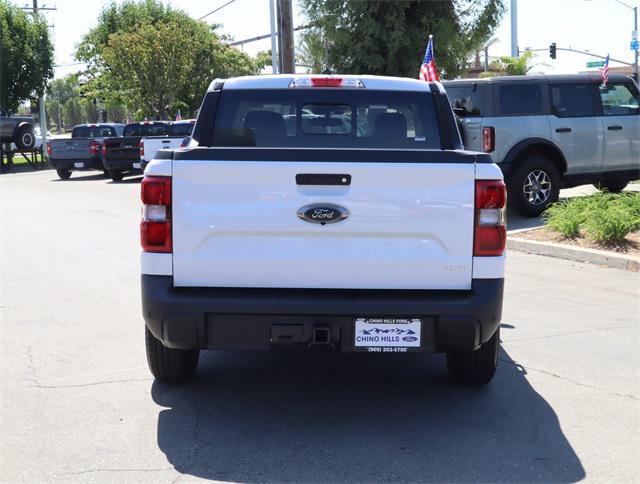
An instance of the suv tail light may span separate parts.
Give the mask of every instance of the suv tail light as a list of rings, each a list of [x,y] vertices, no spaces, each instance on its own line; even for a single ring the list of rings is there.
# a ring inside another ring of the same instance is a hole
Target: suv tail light
[[[475,221],[474,244],[474,256],[499,256],[504,253],[506,242],[506,186],[502,180],[477,180],[475,184]]]
[[[89,150],[91,155],[97,155],[100,149],[99,143],[93,140],[90,141]]]
[[[144,141],[141,139],[139,143],[139,153],[141,160],[144,156]]]
[[[495,148],[495,127],[484,127],[482,132],[483,146],[483,151],[487,153],[493,152]]]
[[[172,249],[171,201],[171,178],[167,177],[149,176],[144,178],[141,184],[141,197],[143,205],[142,214],[142,219],[140,227],[141,244],[143,251],[159,253],[170,253]]]
[[[46,144],[46,151],[48,156],[51,156],[52,152],[51,144],[52,143],[48,142]]]
[[[101,152],[103,156],[104,157],[106,158],[107,149],[106,144],[107,143],[103,143],[101,146]]]

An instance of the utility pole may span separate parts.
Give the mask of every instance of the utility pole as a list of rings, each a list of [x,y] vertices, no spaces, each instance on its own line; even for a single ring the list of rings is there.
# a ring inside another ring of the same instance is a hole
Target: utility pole
[[[295,60],[293,26],[292,5],[291,0],[277,0],[278,34],[279,56],[280,73],[295,73]]]
[[[635,52],[634,75],[636,83],[640,83],[640,78],[638,62],[639,56],[639,52],[636,47]],[[637,38],[638,32],[638,6],[633,7],[634,15],[634,31]]]
[[[43,92],[38,101],[40,114],[40,129],[42,140],[42,152],[45,153],[47,152],[46,148],[47,138],[46,114],[45,101],[45,93]],[[38,16],[38,4],[37,0],[33,0],[33,10],[34,16]]]
[[[511,57],[519,57],[517,23],[517,0],[511,0],[510,6],[511,24]]]
[[[273,74],[279,74],[278,65],[278,53],[276,33],[275,9],[274,2],[275,0],[269,0],[270,20],[270,28],[271,46],[272,68]]]

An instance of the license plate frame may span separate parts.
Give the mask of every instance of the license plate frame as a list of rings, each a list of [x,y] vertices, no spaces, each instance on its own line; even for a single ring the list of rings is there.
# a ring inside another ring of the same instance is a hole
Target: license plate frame
[[[84,162],[74,162],[74,168],[84,168]]]
[[[354,324],[353,350],[357,351],[390,353],[419,351],[422,347],[422,332],[424,320],[420,318],[354,318]]]

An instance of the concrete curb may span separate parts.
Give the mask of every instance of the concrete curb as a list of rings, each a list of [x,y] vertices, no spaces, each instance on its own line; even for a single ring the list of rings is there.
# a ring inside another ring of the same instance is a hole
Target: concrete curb
[[[508,237],[507,242],[507,249],[514,250],[539,255],[554,257],[569,260],[594,264],[635,272],[640,272],[640,258],[632,256],[620,254],[616,254],[601,250],[585,248],[578,248],[556,243],[527,240],[513,237]]]

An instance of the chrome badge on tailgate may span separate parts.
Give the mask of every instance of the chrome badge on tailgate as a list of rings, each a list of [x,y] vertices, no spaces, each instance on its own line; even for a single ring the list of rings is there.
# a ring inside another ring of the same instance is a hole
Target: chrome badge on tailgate
[[[335,223],[345,219],[349,216],[349,210],[338,205],[330,204],[312,204],[300,208],[297,213],[299,218],[308,222],[325,225],[323,224]]]

